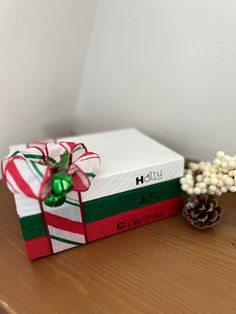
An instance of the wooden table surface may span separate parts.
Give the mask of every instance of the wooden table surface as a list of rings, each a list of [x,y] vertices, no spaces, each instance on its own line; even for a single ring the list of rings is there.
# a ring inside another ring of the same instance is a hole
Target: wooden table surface
[[[174,217],[94,242],[88,245],[70,250],[32,262],[27,260],[12,195],[1,181],[0,186],[0,313],[41,314],[63,313],[67,314],[74,313],[106,313],[110,314],[133,313],[199,313],[236,313],[236,210],[235,205],[236,195],[230,194],[221,197],[221,203],[224,207],[224,214],[221,222],[214,229],[199,231],[185,223],[181,216]]]

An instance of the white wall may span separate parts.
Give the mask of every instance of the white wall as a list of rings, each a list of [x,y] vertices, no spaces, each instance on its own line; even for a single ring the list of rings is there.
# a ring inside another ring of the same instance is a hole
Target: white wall
[[[73,127],[73,120],[78,87],[80,80],[82,67],[97,0],[0,0],[0,158],[7,152],[7,147],[11,144],[28,141],[34,139],[39,139],[68,134]]]
[[[216,150],[222,149],[235,154],[236,148],[234,144],[236,103],[236,2],[231,0],[51,0],[0,0],[0,158],[6,153],[10,144],[57,136],[66,135],[73,129],[84,132],[104,130],[126,126],[136,126],[187,156],[203,159],[211,158]]]
[[[80,126],[78,130],[94,131],[114,128],[131,125],[138,127],[187,156],[202,159],[211,159],[217,149],[223,149],[231,153],[236,153],[236,146],[234,136],[236,132],[235,118],[236,112],[236,1],[232,0],[121,0],[117,1],[105,0],[99,0],[96,16],[82,83],[80,90],[77,110]]]

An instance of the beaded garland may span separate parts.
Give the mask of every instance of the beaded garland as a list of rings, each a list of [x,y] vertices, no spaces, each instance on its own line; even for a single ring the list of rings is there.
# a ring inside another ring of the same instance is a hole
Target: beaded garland
[[[232,157],[226,154],[222,151],[218,151],[215,158],[212,162],[202,162],[198,163],[194,162],[190,162],[187,169],[185,171],[184,176],[180,179],[181,189],[185,192],[190,195],[208,194],[220,196],[222,194],[228,191],[232,192],[236,192],[236,155]]]

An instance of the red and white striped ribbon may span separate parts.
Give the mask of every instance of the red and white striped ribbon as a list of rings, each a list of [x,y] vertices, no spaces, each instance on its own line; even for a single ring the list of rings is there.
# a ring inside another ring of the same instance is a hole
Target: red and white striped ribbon
[[[80,192],[88,190],[100,164],[100,159],[98,155],[92,152],[88,152],[84,144],[80,143],[66,142],[53,143],[39,142],[29,144],[27,148],[17,151],[3,159],[2,164],[2,170],[3,178],[6,182],[10,190],[15,194],[22,204],[31,198],[31,206],[33,206],[33,198],[37,207],[39,203],[44,216],[54,253],[71,247],[86,242],[85,233],[85,229],[83,225],[83,217],[82,206],[80,198]],[[67,173],[73,177],[73,190],[66,195],[66,201],[62,206],[56,207],[48,207],[42,201],[51,194],[52,190],[51,183],[53,171],[46,161],[56,164],[60,161],[60,158],[67,150],[70,154],[70,164]]]

